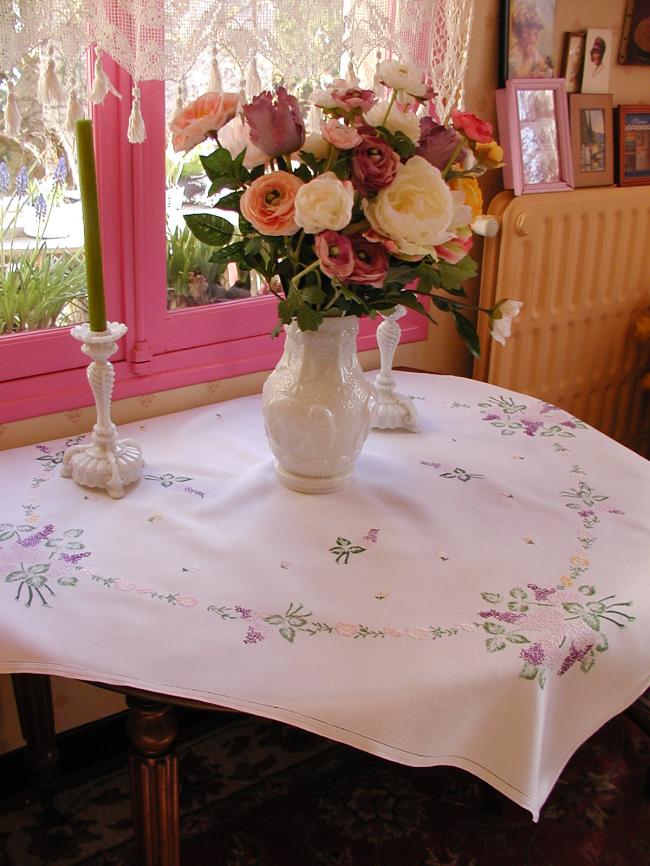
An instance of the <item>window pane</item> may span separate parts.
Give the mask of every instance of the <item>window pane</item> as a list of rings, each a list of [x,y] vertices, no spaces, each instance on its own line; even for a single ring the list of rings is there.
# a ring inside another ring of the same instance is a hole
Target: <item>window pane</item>
[[[232,211],[220,211],[210,206],[218,196],[208,196],[209,182],[201,165],[200,156],[213,152],[217,145],[210,139],[185,154],[175,154],[170,143],[166,152],[167,189],[167,309],[178,309],[239,300],[269,293],[268,288],[255,272],[239,272],[233,264],[226,266],[210,263],[209,258],[215,250],[198,241],[187,229],[183,216],[190,213],[207,212],[217,214],[237,225],[237,214]],[[180,105],[185,105],[208,90],[211,71],[211,52],[205,51],[199,58],[191,71],[185,78],[180,88],[172,84],[166,86],[166,117],[171,118]],[[240,73],[235,64],[220,60],[220,71],[224,91],[237,92],[241,89]]]
[[[65,95],[60,105],[43,105],[36,99],[41,58],[36,50],[25,56],[17,67],[0,81],[0,105],[2,109],[4,134],[0,136],[0,336],[69,325],[86,319],[85,278],[83,255],[83,229],[79,196],[74,135],[66,126],[67,100],[70,90],[85,79],[85,62],[81,58],[78,67],[72,70],[57,59],[56,70]]]

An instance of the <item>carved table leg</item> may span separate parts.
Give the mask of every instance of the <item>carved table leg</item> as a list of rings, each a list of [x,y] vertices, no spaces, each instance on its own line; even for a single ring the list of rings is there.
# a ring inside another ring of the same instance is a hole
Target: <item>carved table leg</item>
[[[30,778],[30,786],[48,817],[56,816],[53,806],[53,798],[58,778],[58,750],[56,746],[50,676],[33,674],[12,674],[12,682],[22,734],[27,744],[27,759]]]
[[[172,706],[129,696],[127,702],[130,708],[127,726],[131,747],[129,759],[136,853],[137,866],[180,866],[179,835],[178,774],[174,742],[177,732],[177,723]]]

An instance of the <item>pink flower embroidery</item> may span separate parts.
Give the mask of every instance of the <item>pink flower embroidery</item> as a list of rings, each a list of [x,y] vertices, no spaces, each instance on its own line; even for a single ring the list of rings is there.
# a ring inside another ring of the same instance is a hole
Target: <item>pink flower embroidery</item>
[[[132,591],[136,589],[136,584],[130,581],[125,581],[118,579],[113,584],[116,589],[126,592]]]
[[[354,624],[350,623],[341,622],[336,624],[335,629],[338,635],[349,637],[354,637],[358,632],[358,626]]]
[[[427,628],[414,626],[415,627],[409,627],[403,631],[406,636],[413,639],[420,640],[427,638],[429,636],[429,632]]]
[[[190,608],[195,606],[198,604],[198,600],[191,596],[178,596],[175,600],[176,604],[182,607]]]

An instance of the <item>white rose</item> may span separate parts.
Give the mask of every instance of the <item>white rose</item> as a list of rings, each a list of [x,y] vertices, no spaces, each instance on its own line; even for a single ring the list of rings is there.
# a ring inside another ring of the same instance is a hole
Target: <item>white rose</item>
[[[507,299],[497,305],[490,319],[490,334],[496,341],[505,346],[506,338],[510,337],[512,319],[519,314],[519,311],[524,303]]]
[[[328,156],[330,149],[330,145],[321,134],[311,133],[306,138],[301,150],[311,154],[318,159],[324,159]]]
[[[382,126],[386,127],[390,132],[395,133],[399,131],[408,137],[415,144],[419,143],[420,133],[419,118],[415,112],[403,112],[393,105],[385,121],[384,122],[389,103],[385,101],[377,104],[370,109],[364,116],[365,121],[371,126],[375,127]]]
[[[309,234],[316,234],[326,230],[339,231],[349,224],[354,200],[354,191],[350,181],[340,181],[333,172],[328,172],[315,178],[301,187],[296,195],[294,221]]]
[[[378,78],[384,85],[397,91],[397,100],[403,104],[418,101],[413,97],[423,97],[427,91],[427,86],[424,82],[423,70],[417,66],[401,63],[395,60],[386,60],[378,65]]]
[[[369,201],[364,199],[363,206],[364,212],[372,227],[378,234],[388,237],[397,245],[397,256],[421,258],[429,253],[437,258],[434,248],[455,236],[450,229],[451,224],[463,216],[458,204],[438,170],[421,157],[415,156],[399,167],[395,178],[390,185],[380,190],[376,197]]]
[[[223,127],[218,133],[219,143],[227,149],[233,158],[237,157],[246,147],[246,154],[243,165],[246,169],[251,169],[269,162],[271,158],[250,140],[250,128],[245,125],[241,116],[236,116]]]

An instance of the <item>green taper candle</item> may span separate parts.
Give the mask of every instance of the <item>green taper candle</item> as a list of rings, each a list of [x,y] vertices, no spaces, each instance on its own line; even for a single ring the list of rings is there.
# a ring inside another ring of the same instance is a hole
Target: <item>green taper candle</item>
[[[92,120],[83,119],[76,122],[76,132],[79,180],[84,229],[85,262],[87,286],[89,322],[92,331],[99,332],[106,330],[106,317],[103,281],[101,239],[93,140]]]

